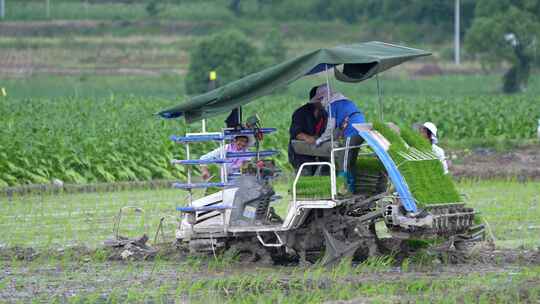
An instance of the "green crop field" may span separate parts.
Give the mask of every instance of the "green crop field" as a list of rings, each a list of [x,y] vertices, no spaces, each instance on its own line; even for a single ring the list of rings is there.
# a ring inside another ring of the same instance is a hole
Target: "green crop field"
[[[127,5],[123,2],[118,3],[103,1],[103,3],[94,3],[86,1],[72,1],[68,0],[56,1],[51,1],[50,6],[50,15],[47,19],[46,10],[46,3],[43,1],[36,1],[29,0],[25,1],[13,1],[7,5],[8,11],[7,20],[44,20],[51,19],[74,20],[86,19],[87,20],[111,20],[142,19],[151,18],[146,9],[149,1],[141,1]],[[190,20],[205,19],[231,19],[233,14],[214,4],[210,1],[200,1],[203,3],[186,3],[182,5],[164,4],[162,8],[161,18],[168,19]]]
[[[167,140],[170,135],[199,130],[200,124],[187,126],[180,120],[164,120],[153,115],[158,111],[183,101],[181,78],[161,78],[146,80],[141,77],[92,79],[88,82],[62,77],[47,79],[39,76],[36,81],[26,82],[10,80],[4,81],[9,96],[0,98],[0,142],[0,187],[34,183],[42,184],[57,179],[70,183],[128,181],[158,179],[177,179],[183,177],[183,171],[170,165],[171,158],[183,158],[183,149]],[[539,78],[533,77],[529,94],[513,96],[490,94],[469,95],[471,87],[496,80],[490,77],[456,76],[412,80],[384,79],[384,119],[405,125],[428,120],[435,122],[439,127],[443,145],[492,144],[507,141],[530,141],[534,139],[540,111],[540,101],[534,85]],[[277,134],[265,137],[264,146],[278,149],[282,152],[277,159],[281,167],[288,168],[286,153],[290,117],[295,108],[305,102],[309,87],[324,80],[316,77],[297,82],[289,88],[246,106],[245,115],[259,113],[264,126],[279,128]],[[376,120],[380,116],[373,80],[356,86],[336,84],[337,88],[354,100],[366,114],[368,120]],[[210,129],[219,130],[223,125],[224,115],[209,120]],[[437,89],[453,83],[456,87],[454,93]],[[195,151],[200,152],[210,149],[210,145],[200,144]],[[64,97],[58,97],[63,89]]]

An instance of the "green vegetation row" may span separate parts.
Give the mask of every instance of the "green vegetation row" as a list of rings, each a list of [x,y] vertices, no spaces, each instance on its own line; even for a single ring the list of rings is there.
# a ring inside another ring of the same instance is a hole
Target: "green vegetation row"
[[[188,130],[181,120],[162,120],[153,115],[159,110],[178,102],[156,98],[113,97],[92,98],[20,99],[2,98],[0,110],[0,186],[36,183],[47,183],[56,178],[65,182],[76,183],[182,178],[183,171],[170,165],[171,158],[183,158],[183,147],[170,142],[169,135],[200,130],[200,124],[191,125]],[[415,122],[432,121],[438,125],[442,142],[456,142],[502,140],[510,139],[529,140],[535,137],[538,117],[540,113],[540,97],[523,95],[519,96],[448,97],[438,98],[412,96],[384,98],[385,120],[404,125],[410,125]],[[292,113],[304,100],[290,96],[296,94],[292,91],[288,94],[267,96],[245,108],[245,115],[258,112],[265,126],[279,128],[278,133],[265,136],[264,147],[280,149],[281,153],[277,159],[279,165],[287,168],[287,156],[288,130]],[[378,114],[376,100],[364,99],[357,91],[343,91],[366,112],[368,120],[377,120]],[[223,125],[224,115],[209,120],[210,129],[219,130]],[[198,144],[194,150],[196,155],[215,147],[215,144]]]
[[[73,183],[84,183],[102,181],[110,182],[124,180],[146,180],[160,178],[171,179],[181,175],[178,171],[172,170],[170,163],[172,156],[172,144],[168,139],[168,135],[173,133],[174,124],[159,120],[152,116],[157,103],[146,100],[105,98],[98,100],[64,98],[53,100],[30,99],[24,100],[2,100],[1,115],[3,116],[0,136],[2,144],[0,150],[0,186],[30,183],[48,183],[54,178]]]
[[[269,20],[274,22],[293,21],[309,22],[326,21],[335,21],[356,25],[360,23],[367,31],[380,35],[391,31],[402,39],[429,39],[438,40],[451,36],[453,23],[452,13],[453,3],[445,0],[431,1],[427,0],[417,1],[408,1],[407,5],[403,5],[402,0],[367,0],[363,1],[347,0],[336,0],[329,2],[325,0],[307,0],[303,1],[287,0],[269,1],[265,0],[146,0],[114,1],[110,0],[90,1],[59,0],[49,2],[37,0],[27,0],[23,1],[6,1],[6,19],[11,20],[132,20],[158,20],[203,21],[216,21],[235,24],[239,19],[248,21]],[[472,0],[462,0],[462,23],[465,30],[473,20],[476,3]],[[396,23],[402,27],[395,27]]]

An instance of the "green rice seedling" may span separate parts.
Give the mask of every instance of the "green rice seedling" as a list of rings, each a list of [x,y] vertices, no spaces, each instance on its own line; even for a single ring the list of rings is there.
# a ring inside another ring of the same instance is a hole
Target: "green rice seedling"
[[[428,268],[433,267],[438,260],[438,258],[436,254],[427,250],[420,250],[410,257],[410,263],[414,265],[415,267],[420,268]]]
[[[383,123],[375,122],[373,127],[391,142],[389,153],[400,170],[417,202],[422,206],[429,204],[446,203],[454,203],[462,200],[450,176],[444,173],[441,163],[437,159],[416,161],[409,161],[402,156],[401,152],[407,153],[410,146],[425,152],[430,152],[430,147],[416,134],[405,127],[401,127],[408,142],[393,130]]]
[[[129,303],[140,302],[142,297],[141,292],[133,287],[127,290],[126,301],[127,302]]]
[[[356,266],[355,272],[359,274],[365,272],[370,272],[385,271],[389,269],[395,264],[395,260],[393,256],[387,255],[382,255],[380,256],[371,256],[367,258],[367,259]]]
[[[214,256],[209,258],[208,265],[208,270],[211,271],[217,271],[222,269],[231,267],[234,263],[238,262],[238,253],[229,250],[222,253],[219,253]]]
[[[359,156],[356,163],[357,172],[359,173],[372,174],[377,174],[384,170],[384,166],[383,165],[377,157],[373,156],[374,157],[366,156]]]
[[[318,281],[325,276],[328,270],[327,268],[320,265],[316,265],[314,266],[305,272],[309,272],[310,278],[315,281]]]
[[[296,189],[297,199],[303,199],[307,200],[312,199],[327,199],[331,198],[331,187],[330,176],[301,176],[298,181],[296,185]],[[345,183],[344,179],[340,177],[336,177],[336,189],[342,189],[345,187]]]
[[[401,263],[400,268],[402,272],[408,272],[410,268],[410,260],[409,258],[405,258]]]
[[[340,261],[338,265],[337,265],[332,269],[330,277],[334,280],[348,276],[352,274],[354,270],[352,264],[352,258],[345,258]]]
[[[116,289],[112,289],[108,295],[107,296],[108,303],[112,303],[110,304],[116,303],[120,303],[121,301],[121,293]]]
[[[187,268],[187,270],[192,271],[196,271],[200,269],[202,264],[202,259],[196,256],[190,256],[187,256],[183,263],[181,264],[181,268]]]
[[[189,286],[188,293],[190,297],[197,295],[200,291],[204,291],[206,288],[206,282],[202,280],[197,280],[199,281],[191,282],[193,283]]]
[[[2,278],[4,279],[0,279],[0,291],[1,291],[5,289],[6,289],[7,286],[9,282],[10,281],[6,278]]]

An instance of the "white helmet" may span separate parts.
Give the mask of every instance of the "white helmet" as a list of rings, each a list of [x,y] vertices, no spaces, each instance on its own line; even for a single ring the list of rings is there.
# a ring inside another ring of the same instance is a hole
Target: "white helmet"
[[[437,135],[437,128],[435,124],[431,122],[426,122],[422,125],[427,129],[436,137]]]

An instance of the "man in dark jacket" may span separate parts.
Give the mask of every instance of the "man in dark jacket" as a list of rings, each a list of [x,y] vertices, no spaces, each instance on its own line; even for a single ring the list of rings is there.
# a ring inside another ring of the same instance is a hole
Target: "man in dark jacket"
[[[288,150],[289,162],[297,171],[304,162],[329,161],[328,158],[306,155],[296,154],[291,143],[294,140],[304,141],[305,142],[314,145],[317,139],[325,130],[327,122],[328,116],[320,101],[312,102],[318,87],[313,87],[310,92],[309,97],[310,102],[300,107],[293,114],[290,129],[290,138]],[[303,170],[302,175],[314,175],[317,169],[317,166],[310,166]]]

